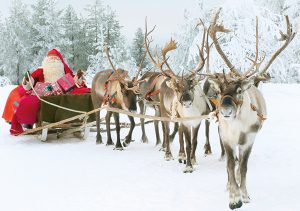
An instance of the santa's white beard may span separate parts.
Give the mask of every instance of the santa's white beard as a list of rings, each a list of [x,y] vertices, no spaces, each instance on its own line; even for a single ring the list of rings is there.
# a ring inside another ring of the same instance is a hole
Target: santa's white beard
[[[45,82],[53,83],[57,81],[60,78],[65,75],[64,69],[64,65],[63,64],[59,58],[47,57],[46,57],[43,62],[42,64],[44,77]]]

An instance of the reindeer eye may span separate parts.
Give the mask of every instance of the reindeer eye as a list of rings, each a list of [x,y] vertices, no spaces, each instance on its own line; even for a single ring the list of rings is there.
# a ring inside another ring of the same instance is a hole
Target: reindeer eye
[[[242,90],[239,86],[236,91],[238,93],[236,94],[241,94],[242,92]]]

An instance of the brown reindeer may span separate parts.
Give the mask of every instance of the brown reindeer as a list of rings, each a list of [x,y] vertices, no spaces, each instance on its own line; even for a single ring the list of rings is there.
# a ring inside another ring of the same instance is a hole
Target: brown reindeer
[[[145,114],[147,107],[153,108],[155,111],[155,116],[160,116],[159,102],[160,98],[160,89],[162,82],[168,78],[159,72],[154,72],[150,71],[152,72],[146,72],[139,80],[141,81],[139,85],[138,104],[139,104],[140,112],[141,114]],[[154,121],[156,140],[156,144],[157,146],[162,143],[161,142],[159,131],[159,121]],[[145,131],[144,120],[145,119],[140,119],[141,123],[142,135],[142,139],[141,139],[143,143],[148,143],[148,139]],[[178,123],[175,123],[174,132],[170,135],[170,139],[173,140],[178,130]],[[164,146],[162,146],[162,149],[164,149]]]
[[[137,109],[136,104],[136,96],[138,93],[138,84],[137,80],[131,80],[128,75],[127,71],[120,69],[116,69],[110,59],[108,49],[105,49],[106,53],[110,63],[113,69],[105,70],[99,72],[94,76],[92,84],[92,90],[91,94],[94,108],[98,108],[106,104],[112,107],[126,110],[136,112]],[[119,114],[114,112],[110,112],[108,111],[106,115],[107,141],[107,145],[112,145],[114,144],[111,137],[110,124],[110,120],[112,113],[115,120],[116,125],[117,141],[115,147],[118,151],[123,149],[120,139],[120,131]],[[126,146],[131,142],[132,133],[135,126],[134,118],[129,116],[129,119],[131,124],[129,132],[125,139],[123,145]],[[102,144],[102,138],[100,132],[100,112],[96,112],[97,135],[97,139],[96,143]]]
[[[199,62],[196,68],[186,75],[182,74],[182,76],[175,75],[167,61],[166,55],[168,52],[177,48],[177,43],[172,39],[162,50],[162,63],[156,54],[156,61],[151,54],[149,47],[151,40],[149,37],[150,33],[154,30],[154,28],[147,33],[147,25],[146,23],[145,42],[146,49],[152,62],[168,79],[163,82],[161,86],[160,99],[160,106],[161,116],[167,117],[190,117],[200,115],[207,113],[208,109],[206,97],[199,83],[204,77],[196,75],[203,69],[204,65],[203,49],[206,31],[204,30],[201,49],[199,46]],[[181,124],[180,129],[180,143],[181,145],[179,155],[180,159],[184,159],[185,155],[182,145],[182,131],[184,135],[186,143],[186,150],[187,160],[184,172],[192,172],[193,170],[192,163],[196,162],[195,152],[197,145],[197,136],[201,121],[195,120],[193,121],[186,121]],[[173,158],[170,150],[169,131],[169,122],[164,122],[163,125],[164,139],[166,146],[165,159],[170,160]],[[164,70],[164,64],[168,68]]]
[[[227,164],[228,182],[227,186],[229,191],[229,206],[231,209],[240,208],[242,204],[250,201],[246,186],[247,163],[249,158],[256,135],[262,126],[267,114],[265,100],[261,93],[254,84],[260,81],[266,79],[266,72],[276,57],[285,49],[295,36],[288,18],[286,15],[287,30],[285,34],[281,32],[281,39],[284,43],[272,56],[263,69],[260,72],[260,67],[263,61],[258,61],[258,22],[256,26],[256,54],[255,58],[250,60],[254,63],[241,75],[222,50],[216,36],[217,32],[226,32],[230,31],[222,25],[216,23],[221,9],[219,9],[213,17],[211,23],[210,35],[218,52],[230,70],[230,74],[216,74],[210,77],[209,81],[217,94],[217,98],[219,102],[217,108],[217,115],[219,122],[219,130],[220,136],[225,148],[227,160]],[[238,168],[235,175],[236,159],[238,154]]]

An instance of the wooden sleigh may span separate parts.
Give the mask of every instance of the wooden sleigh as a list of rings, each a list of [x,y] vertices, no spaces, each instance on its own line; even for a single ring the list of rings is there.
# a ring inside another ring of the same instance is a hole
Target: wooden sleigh
[[[87,138],[90,132],[95,132],[95,128],[92,127],[96,125],[95,118],[96,112],[101,110],[99,109],[94,109],[92,102],[90,92],[85,94],[71,95],[70,94],[50,96],[45,96],[41,97],[41,101],[40,110],[38,116],[38,122],[35,128],[28,130],[19,135],[34,134],[40,134],[39,139],[42,141],[47,141],[49,134],[56,134],[56,138],[58,139],[63,136],[74,135],[84,140]],[[119,124],[121,128],[129,128],[131,123],[123,122]],[[105,125],[105,118],[101,119],[101,124]],[[115,108],[113,111],[121,113],[123,112]],[[106,132],[106,129],[101,128],[101,132]],[[154,121],[148,121],[144,123],[146,124],[150,123]],[[114,122],[111,122],[111,126],[115,124]],[[139,122],[136,126],[140,126]],[[116,128],[112,128],[111,131],[112,131]],[[125,113],[127,115],[131,114]]]
[[[66,135],[73,134],[85,140],[88,137],[90,126],[94,124],[95,120],[95,113],[91,113],[90,115],[80,118],[72,119],[80,114],[88,112],[94,109],[93,106],[90,93],[85,94],[71,95],[70,94],[50,96],[41,97],[42,100],[52,103],[61,107],[53,106],[45,102],[41,101],[40,112],[39,110],[37,129],[43,127],[40,137],[41,141],[46,141],[49,133],[56,133],[57,138],[59,138]],[[60,108],[60,107],[68,108],[68,110]]]

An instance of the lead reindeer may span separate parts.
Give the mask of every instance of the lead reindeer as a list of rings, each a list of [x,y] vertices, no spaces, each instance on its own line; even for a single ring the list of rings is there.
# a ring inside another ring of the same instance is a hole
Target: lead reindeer
[[[258,19],[256,27],[256,54],[255,59],[250,59],[253,63],[250,68],[241,75],[232,64],[222,50],[216,36],[217,32],[226,32],[230,31],[222,25],[216,23],[221,9],[219,9],[212,19],[210,27],[210,35],[218,52],[230,70],[229,75],[221,74],[217,74],[209,80],[218,96],[219,103],[217,116],[219,121],[219,129],[220,137],[224,145],[227,157],[227,164],[229,200],[229,206],[231,209],[240,208],[243,203],[248,203],[250,199],[247,191],[246,184],[247,162],[257,133],[261,128],[265,119],[267,114],[265,100],[261,93],[254,84],[262,80],[266,80],[266,72],[276,57],[285,49],[295,36],[288,18],[286,15],[287,30],[285,34],[281,32],[281,40],[285,43],[275,52],[262,70],[259,69],[265,57],[258,62]],[[236,165],[235,160],[237,156],[238,153],[238,167],[235,175],[235,169]]]
[[[129,77],[127,71],[120,69],[116,69],[113,64],[110,58],[108,49],[106,47],[105,51],[107,55],[109,61],[113,69],[105,70],[99,72],[94,76],[92,84],[92,93],[91,91],[92,101],[95,109],[107,104],[111,107],[117,108],[129,111],[136,112],[137,109],[136,104],[136,97],[138,93],[138,84],[139,82],[135,77],[132,81]],[[119,114],[114,112],[107,111],[106,117],[107,139],[107,145],[112,145],[114,144],[111,137],[110,124],[110,120],[112,113],[115,120],[117,137],[117,141],[115,147],[118,151],[123,149],[120,139],[120,131]],[[132,133],[135,126],[134,118],[130,116],[129,117],[131,123],[129,132],[125,139],[123,145],[126,146],[131,142]],[[100,132],[100,112],[97,112],[96,115],[97,137],[96,143],[101,144],[102,142],[102,138]]]
[[[156,54],[156,61],[151,54],[149,49],[149,45],[152,40],[148,38],[150,34],[154,29],[154,27],[149,33],[147,30],[147,25],[146,23],[145,42],[146,49],[152,62],[168,79],[161,84],[160,93],[160,106],[161,116],[166,117],[173,117],[177,116],[181,118],[199,116],[208,112],[208,108],[206,98],[199,83],[204,78],[198,75],[202,70],[204,66],[203,50],[206,31],[204,31],[201,49],[199,46],[199,62],[196,68],[188,74],[180,76],[175,75],[167,61],[166,55],[168,52],[177,48],[176,42],[172,39],[162,50],[162,54],[163,62],[160,61]],[[187,160],[184,172],[192,172],[193,170],[192,163],[196,163],[195,153],[197,145],[197,136],[201,121],[202,120],[194,120],[192,121],[186,121],[182,123],[181,122],[180,131],[182,130],[185,136],[186,146],[186,154]],[[169,122],[163,122],[164,127],[163,127],[165,146],[166,146],[165,157],[166,160],[171,160],[173,157],[170,149],[169,132]],[[185,154],[182,142],[180,145],[179,159],[185,159]],[[163,69],[165,64],[168,69]],[[179,138],[182,141],[182,137]]]

